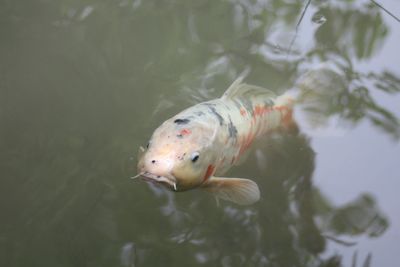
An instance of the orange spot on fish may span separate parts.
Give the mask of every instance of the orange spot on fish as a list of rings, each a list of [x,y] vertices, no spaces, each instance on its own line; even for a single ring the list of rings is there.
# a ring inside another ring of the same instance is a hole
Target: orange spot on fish
[[[298,132],[298,128],[296,124],[293,119],[293,112],[291,108],[286,106],[280,106],[273,108],[281,113],[281,129],[294,133],[296,133]]]
[[[262,120],[261,121],[257,120],[262,117],[266,114],[272,111],[278,111],[281,115],[281,122],[283,126],[290,125],[293,123],[292,116],[292,112],[289,107],[285,106],[281,106],[271,107],[263,105],[256,105],[253,110],[252,119],[250,123],[250,128],[247,134],[239,137],[239,156],[243,154],[247,149],[249,149],[253,142],[256,137],[263,133],[264,128],[265,129],[267,122]],[[232,159],[232,165],[235,160],[237,159]],[[242,110],[240,110],[240,111],[242,115]]]
[[[289,109],[287,113],[283,115],[282,121],[282,125],[284,129],[290,133],[295,134],[299,132],[298,126],[297,125],[293,119],[293,111]]]
[[[256,122],[258,118],[262,117],[267,113],[273,110],[268,106],[262,105],[257,105],[254,107],[252,121],[254,123]]]
[[[286,124],[290,124],[292,120],[292,111],[287,111],[286,114],[285,113],[282,119],[283,123]]]
[[[244,108],[240,108],[240,113],[242,116],[246,116],[247,114],[246,110]]]
[[[203,177],[203,182],[207,181],[213,173],[215,169],[215,166],[211,164],[212,165],[209,165],[206,171],[204,178]]]
[[[254,112],[254,116],[259,116],[263,115],[264,111],[265,113],[265,108],[262,106],[259,105],[255,106]]]
[[[287,109],[287,107],[283,106],[278,106],[274,107],[274,111],[275,110],[281,111]]]
[[[188,129],[183,129],[178,133],[183,136],[191,134],[191,131]]]
[[[292,121],[292,110],[291,110],[286,106],[279,106],[275,107],[275,110],[279,111],[281,115],[282,119],[282,124],[287,125],[285,124],[290,124]]]

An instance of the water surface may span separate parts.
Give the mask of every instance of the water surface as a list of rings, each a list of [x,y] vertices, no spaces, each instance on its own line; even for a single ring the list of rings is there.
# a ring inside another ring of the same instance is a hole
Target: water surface
[[[399,191],[400,77],[398,46],[400,39],[400,23],[370,1],[299,1],[295,0],[235,1],[93,1],[51,1],[47,0],[13,1],[1,0],[0,8],[0,266],[397,266],[400,262],[397,254],[400,229]],[[290,89],[301,75],[322,62],[327,62],[341,73],[346,86],[331,83],[331,105],[319,103],[318,112],[323,128],[310,128],[306,119],[298,118],[302,132],[299,136],[283,135],[266,138],[242,165],[232,169],[228,175],[253,179],[261,186],[262,199],[256,204],[245,208],[224,201],[218,207],[211,196],[199,190],[177,194],[143,183],[130,181],[129,177],[136,174],[136,155],[139,145],[145,145],[153,130],[167,118],[193,104],[220,96],[233,80],[244,71],[249,72],[245,82],[266,87],[280,94]],[[380,4],[400,17],[400,8],[396,0],[380,0]]]

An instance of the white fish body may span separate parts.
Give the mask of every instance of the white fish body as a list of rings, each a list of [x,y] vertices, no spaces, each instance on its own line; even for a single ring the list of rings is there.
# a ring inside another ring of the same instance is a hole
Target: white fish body
[[[277,97],[274,93],[263,88],[245,84],[239,78],[228,89],[221,98],[198,104],[186,109],[166,121],[156,129],[151,138],[148,147],[143,153],[138,164],[139,174],[147,180],[163,184],[175,191],[184,191],[199,187],[211,192],[217,197],[243,205],[251,204],[259,200],[260,194],[257,184],[251,180],[240,178],[227,178],[221,177],[231,166],[235,164],[256,138],[279,128],[295,126],[292,120],[292,113],[293,99],[287,95]]]

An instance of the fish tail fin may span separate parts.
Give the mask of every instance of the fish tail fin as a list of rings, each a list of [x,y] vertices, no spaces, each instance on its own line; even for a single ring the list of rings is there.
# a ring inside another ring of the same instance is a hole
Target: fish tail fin
[[[213,194],[217,199],[221,199],[233,202],[240,205],[248,205],[252,204],[256,202],[260,199],[260,192],[257,184],[253,181],[248,179],[238,178],[211,177],[203,186],[202,188],[207,191]]]
[[[296,96],[293,92],[289,91],[280,96],[276,98],[274,106],[282,106],[286,107],[291,110],[293,108],[296,97]]]
[[[303,112],[308,123],[315,127],[323,125],[327,120],[328,116],[333,113],[333,111],[337,105],[339,97],[343,91],[347,89],[348,85],[344,75],[327,64],[323,64],[318,67],[309,71],[302,75],[296,83],[294,91],[297,95],[295,99],[296,105],[300,107],[301,112]]]

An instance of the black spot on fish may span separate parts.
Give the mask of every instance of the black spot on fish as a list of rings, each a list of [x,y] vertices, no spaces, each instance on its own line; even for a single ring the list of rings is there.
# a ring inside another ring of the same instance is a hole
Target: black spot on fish
[[[183,135],[181,134],[175,135],[179,138],[183,138]]]
[[[194,115],[201,116],[205,115],[205,113],[201,111],[198,111],[194,113],[196,114]]]
[[[218,120],[220,125],[222,126],[224,123],[224,119],[216,110],[214,106],[216,105],[214,104],[204,104],[207,105],[211,113],[216,116]]]
[[[249,99],[243,98],[242,97],[241,101],[246,110],[253,116],[254,115],[252,102]]]
[[[271,99],[266,99],[264,102],[266,106],[273,106],[274,105],[274,101]]]
[[[229,120],[228,127],[229,137],[234,138],[238,137],[237,136],[237,132],[238,133],[236,126],[233,123],[230,116],[229,115]]]
[[[174,120],[174,124],[175,123],[179,125],[184,125],[189,123],[190,121],[190,120],[186,118],[184,119],[178,119]]]

